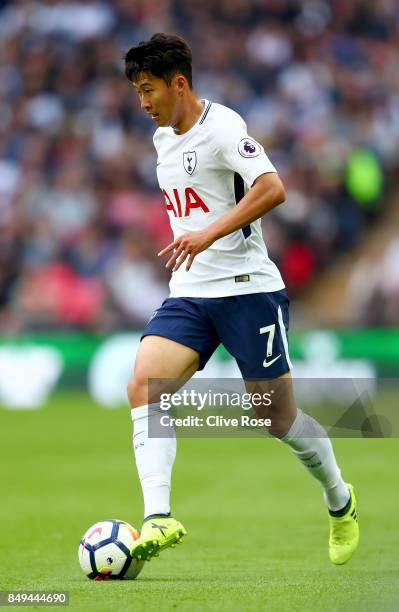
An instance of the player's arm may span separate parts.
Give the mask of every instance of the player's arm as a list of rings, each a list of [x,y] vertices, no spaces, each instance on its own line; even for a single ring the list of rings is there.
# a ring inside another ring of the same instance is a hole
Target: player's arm
[[[251,188],[247,193],[235,207],[207,228],[206,232],[212,240],[212,242],[246,226],[258,219],[275,207],[285,201],[285,190],[281,180],[276,172],[269,172],[263,174],[256,178]]]
[[[189,270],[196,255],[206,249],[218,239],[236,231],[260,218],[269,211],[285,200],[285,190],[277,172],[267,172],[257,177],[251,188],[238,204],[227,213],[214,222],[204,230],[184,234],[166,247],[158,255],[160,256],[175,251],[167,262],[166,267],[173,267],[174,272],[188,258],[185,270]]]

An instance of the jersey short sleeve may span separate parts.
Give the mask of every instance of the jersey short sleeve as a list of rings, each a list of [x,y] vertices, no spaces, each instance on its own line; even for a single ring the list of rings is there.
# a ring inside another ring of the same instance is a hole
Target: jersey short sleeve
[[[263,147],[254,139],[249,136],[247,132],[247,127],[243,119],[237,114],[232,112],[232,115],[225,119],[214,132],[214,142],[216,146],[216,155],[223,168],[239,173],[250,188],[256,178],[262,174],[270,172],[276,172],[276,169],[269,159],[265,152]]]

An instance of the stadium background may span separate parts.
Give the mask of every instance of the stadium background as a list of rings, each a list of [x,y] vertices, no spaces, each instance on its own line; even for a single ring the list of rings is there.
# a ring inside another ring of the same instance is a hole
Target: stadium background
[[[139,331],[167,293],[167,275],[154,254],[170,240],[167,216],[156,181],[152,122],[141,113],[132,88],[123,76],[123,55],[130,46],[158,31],[177,32],[188,39],[194,54],[194,86],[199,95],[231,106],[245,117],[250,134],[262,143],[279,170],[287,190],[287,202],[265,217],[262,227],[271,258],[279,265],[291,298],[291,348],[294,359],[309,378],[325,372],[371,378],[396,377],[399,360],[399,199],[397,190],[399,137],[399,3],[395,0],[205,0],[128,0],[73,2],[61,0],[37,1],[0,1],[0,404],[4,477],[9,495],[2,512],[10,534],[20,520],[29,526],[36,539],[34,557],[53,541],[43,530],[47,525],[57,544],[69,545],[91,523],[107,514],[127,515],[140,498],[131,463],[129,423],[123,409],[107,412],[98,408],[98,404],[116,407],[125,402],[125,383],[132,366]],[[379,499],[386,495],[391,476],[380,474],[397,455],[396,441],[380,441],[378,461],[368,460],[370,446],[337,443],[350,468],[366,488],[361,462],[378,483]],[[280,475],[286,486],[295,472],[293,495],[303,493],[302,510],[312,517],[314,489],[279,449],[269,447],[268,460],[282,465]],[[203,473],[190,486],[181,484],[177,499],[195,523],[195,503],[202,505],[205,523],[212,529],[212,504],[197,495],[196,485],[210,487]],[[389,573],[375,583],[379,599],[385,588],[385,609],[390,609],[393,585],[388,579],[396,561],[383,550],[379,553]],[[220,349],[208,375],[234,375],[228,355]],[[224,440],[225,464],[245,478],[234,447]],[[251,453],[250,468],[263,456],[258,442],[232,441]],[[59,585],[55,577],[63,562],[61,549],[58,566],[54,555],[45,572],[47,585]],[[61,511],[66,521],[73,514],[71,532],[57,536],[55,524]],[[264,485],[281,497],[281,483],[268,471]],[[276,560],[273,596],[278,605],[278,578],[287,568]],[[223,471],[225,493],[241,505],[233,484]],[[184,557],[188,566],[205,571],[196,551]],[[314,605],[304,591],[309,575],[301,574],[303,592],[295,605]],[[99,481],[112,489],[116,508],[103,499]],[[121,492],[112,479],[115,472],[125,476],[130,486]],[[72,497],[61,505],[52,498],[53,487],[62,495],[66,487]],[[9,587],[20,586],[17,557],[11,559],[15,566]],[[334,592],[334,579],[324,575],[325,599]],[[375,519],[372,492],[365,493],[370,522]],[[392,537],[393,520],[388,509],[382,531]],[[360,571],[359,597],[372,587]],[[196,461],[195,451],[183,441],[188,463]],[[216,560],[228,575],[236,575],[221,555]],[[215,446],[203,446],[213,470]],[[221,518],[229,523],[228,498],[221,505]],[[283,532],[290,519],[285,510],[279,519]],[[252,584],[254,606],[264,597]],[[41,584],[41,572],[32,572],[31,585]],[[139,525],[141,508],[135,507],[132,520]],[[77,518],[76,512],[81,498],[87,504]],[[397,505],[396,493],[392,493],[387,508]],[[283,554],[294,563],[294,547]],[[85,479],[87,474],[95,474],[92,486]],[[86,590],[86,610],[93,595]],[[183,466],[175,477],[183,483]],[[201,604],[200,589],[193,599]],[[83,451],[89,438],[91,452]],[[153,582],[158,574],[151,568]]]

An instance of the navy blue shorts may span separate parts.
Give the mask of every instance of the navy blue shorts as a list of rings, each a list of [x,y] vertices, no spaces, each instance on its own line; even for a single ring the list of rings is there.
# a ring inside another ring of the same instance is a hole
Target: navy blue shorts
[[[288,372],[291,368],[288,352],[287,334],[289,323],[289,300],[284,289],[280,291],[248,294],[216,298],[167,298],[146,325],[142,337],[149,335],[156,335],[168,338],[196,350],[200,355],[199,371],[203,368],[221,342],[236,360],[244,379],[264,379],[275,378]]]

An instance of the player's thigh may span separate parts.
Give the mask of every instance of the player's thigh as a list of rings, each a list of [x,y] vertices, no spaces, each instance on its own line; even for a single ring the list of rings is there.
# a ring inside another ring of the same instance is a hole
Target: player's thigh
[[[155,335],[148,335],[143,338],[140,344],[135,363],[133,375],[128,387],[129,400],[132,407],[138,406],[159,401],[160,393],[174,393],[196,372],[199,366],[199,353],[193,349],[170,339]]]

